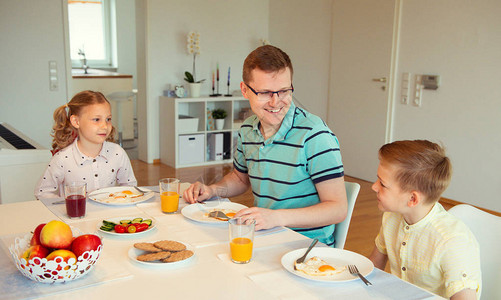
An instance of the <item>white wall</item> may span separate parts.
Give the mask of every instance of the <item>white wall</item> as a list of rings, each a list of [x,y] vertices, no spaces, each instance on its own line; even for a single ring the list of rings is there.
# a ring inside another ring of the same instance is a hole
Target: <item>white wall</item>
[[[421,107],[396,103],[393,134],[394,140],[424,138],[443,143],[453,163],[454,172],[451,184],[444,196],[459,201],[469,203],[501,212],[501,178],[500,174],[501,160],[499,153],[501,146],[501,91],[499,82],[501,73],[501,0],[481,0],[477,1],[463,0],[403,0],[402,5],[402,17],[400,47],[398,66],[399,84],[403,72],[409,72],[413,74],[437,74],[441,76],[441,85],[436,91],[424,89]]]
[[[63,22],[62,0],[33,1],[25,0],[1,0],[0,6],[0,121],[7,122],[37,142],[50,149],[51,139],[50,135],[53,121],[52,116],[55,108],[65,103],[67,90],[66,79],[66,71]],[[56,91],[49,91],[49,64],[51,60],[56,61],[60,88]]]
[[[148,150],[147,157],[142,156],[140,150],[140,158],[149,162],[159,158],[159,109],[158,97],[162,95],[168,84],[184,84],[184,71],[192,71],[192,57],[186,52],[186,37],[189,31],[198,31],[200,35],[201,55],[196,58],[197,79],[206,79],[201,90],[202,96],[211,94],[211,72],[216,69],[216,64],[219,63],[220,73],[219,93],[226,93],[227,68],[231,65],[231,72],[230,91],[239,89],[243,62],[248,53],[260,45],[259,39],[268,37],[268,14],[269,0],[249,1],[242,0],[222,1],[178,0],[165,1],[157,0],[148,0],[146,6],[146,76],[147,80],[146,103],[146,126],[148,130]]]
[[[137,88],[136,43],[136,25],[135,4],[135,0],[119,0],[115,2],[116,11],[117,41],[117,66],[118,64],[117,72],[124,74],[129,74],[133,75],[133,87]]]
[[[137,77],[136,82],[138,91],[136,98],[137,103],[138,133],[138,155],[139,159],[148,162],[148,133],[147,110],[147,90],[146,49],[145,45],[148,43],[146,41],[147,35],[146,35],[147,1],[136,1],[135,4],[136,28],[136,47]]]
[[[332,0],[318,0],[314,1],[294,0],[270,0],[269,33],[270,43],[284,50],[291,58],[294,69],[294,76],[293,81],[295,90],[294,95],[307,110],[325,120],[327,116],[327,111],[330,61],[331,23]]]

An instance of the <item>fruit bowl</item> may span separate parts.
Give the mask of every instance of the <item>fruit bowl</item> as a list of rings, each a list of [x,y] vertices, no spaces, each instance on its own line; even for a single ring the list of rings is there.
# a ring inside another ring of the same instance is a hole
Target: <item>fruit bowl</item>
[[[9,247],[9,250],[18,270],[25,276],[34,281],[46,283],[61,283],[77,279],[84,276],[91,271],[94,265],[97,261],[100,255],[102,249],[102,245],[99,246],[97,250],[93,250],[87,251],[80,255],[77,259],[70,258],[66,263],[60,256],[53,260],[48,260],[45,258],[40,258],[36,257],[28,261],[24,258],[20,258],[25,250],[29,248],[32,235],[30,232],[23,237],[16,237],[14,244]]]

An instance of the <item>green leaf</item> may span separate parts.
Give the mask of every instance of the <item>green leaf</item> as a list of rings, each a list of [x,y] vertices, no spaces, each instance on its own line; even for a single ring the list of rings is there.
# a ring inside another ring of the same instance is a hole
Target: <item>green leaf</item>
[[[185,76],[184,80],[190,83],[193,83],[194,81],[194,79],[191,73],[187,71],[185,72]]]
[[[212,115],[214,119],[222,119],[226,118],[227,114],[227,112],[223,109],[219,108],[212,111]]]

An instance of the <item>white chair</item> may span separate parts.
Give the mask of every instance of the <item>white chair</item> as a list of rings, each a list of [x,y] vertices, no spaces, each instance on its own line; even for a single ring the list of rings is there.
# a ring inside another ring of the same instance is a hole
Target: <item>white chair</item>
[[[345,244],[348,231],[351,220],[352,214],[355,204],[358,195],[360,190],[360,186],[358,183],[350,182],[345,182],[345,186],[346,190],[348,207],[346,219],[335,226],[334,238],[335,242],[335,248],[343,249]]]
[[[470,229],[475,236],[480,246],[480,252],[482,279],[482,286],[481,299],[501,299],[501,217],[496,216],[466,204],[460,204],[449,209],[449,212],[464,222]]]
[[[135,93],[132,91],[117,91],[106,95],[106,98],[110,101],[115,101],[117,106],[116,119],[117,128],[118,134],[118,143],[122,148],[123,146],[123,117],[122,106],[123,102],[129,101],[133,101],[134,102]]]
[[[110,101],[114,101],[116,104],[116,115],[113,116],[116,121],[116,126],[118,133],[118,144],[123,148],[123,137],[122,137],[124,130],[124,118],[122,104],[125,102],[130,101],[134,102],[134,98],[136,94],[132,91],[117,91],[119,92],[114,92],[107,95],[106,94],[106,98]],[[129,119],[125,121],[130,121]]]

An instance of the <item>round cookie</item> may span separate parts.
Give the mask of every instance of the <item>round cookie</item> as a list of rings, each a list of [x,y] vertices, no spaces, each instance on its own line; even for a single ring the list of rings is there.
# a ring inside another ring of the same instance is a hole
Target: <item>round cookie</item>
[[[177,252],[173,252],[169,257],[161,260],[161,261],[166,263],[173,262],[181,261],[193,256],[194,253],[190,250],[184,250]]]
[[[164,251],[160,251],[162,252],[157,252],[149,253],[137,256],[137,260],[145,262],[155,261],[156,260],[160,260],[168,258],[171,254],[170,252]]]
[[[186,246],[180,242],[168,240],[163,240],[161,241],[155,242],[153,245],[158,248],[168,251],[175,252],[181,251],[186,249]]]
[[[136,243],[135,242],[134,247],[140,250],[142,250],[150,252],[158,252],[162,251],[162,249],[155,247],[153,243],[147,243],[143,242],[141,243]]]

